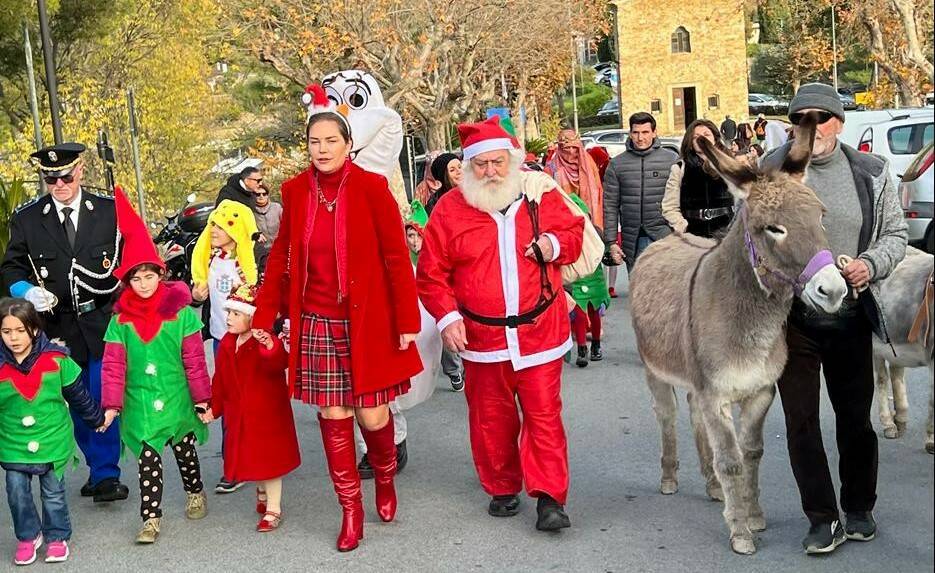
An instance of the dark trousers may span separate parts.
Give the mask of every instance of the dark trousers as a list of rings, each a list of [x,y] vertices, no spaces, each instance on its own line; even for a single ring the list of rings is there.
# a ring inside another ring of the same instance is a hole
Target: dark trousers
[[[787,330],[788,360],[778,385],[785,416],[789,456],[802,501],[803,510],[812,524],[828,523],[839,519],[838,507],[822,439],[819,416],[820,386],[822,367],[828,394],[835,414],[835,433],[839,456],[839,475],[841,483],[841,508],[846,512],[871,510],[875,505],[878,462],[878,442],[870,420],[874,388],[870,324],[862,314],[834,328],[816,328],[791,318]]]
[[[77,444],[84,455],[90,470],[89,483],[95,485],[108,478],[120,478],[120,472],[119,461],[121,448],[119,428],[119,420],[115,420],[105,432],[99,434],[94,428],[89,428],[76,412],[72,409],[71,414],[73,419],[74,433]],[[101,360],[91,358],[87,364],[81,364],[82,374],[78,382],[86,386],[90,394],[95,400],[100,401],[101,397],[101,372],[102,364]]]

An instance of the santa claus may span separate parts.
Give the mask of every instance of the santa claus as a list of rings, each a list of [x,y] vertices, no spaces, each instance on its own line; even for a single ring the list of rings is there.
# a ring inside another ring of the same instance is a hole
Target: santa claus
[[[420,298],[437,322],[445,346],[463,356],[472,453],[481,485],[492,498],[487,512],[494,516],[512,516],[518,512],[523,484],[531,497],[537,498],[537,530],[554,531],[571,525],[564,508],[568,489],[567,444],[561,416],[560,392],[563,356],[571,347],[568,312],[562,292],[561,265],[573,263],[581,253],[585,218],[571,211],[552,181],[540,173],[521,170],[525,153],[494,117],[484,122],[458,126],[465,162],[463,183],[438,201],[426,229],[416,277]]]

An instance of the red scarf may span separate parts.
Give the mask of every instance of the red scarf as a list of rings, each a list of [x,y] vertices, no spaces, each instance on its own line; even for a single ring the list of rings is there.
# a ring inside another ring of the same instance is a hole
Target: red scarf
[[[156,290],[151,297],[145,299],[136,294],[132,287],[125,288],[121,294],[119,300],[118,322],[122,324],[131,324],[143,342],[147,343],[153,339],[161,328],[163,322],[174,317],[167,317],[161,310],[161,303],[166,291],[164,283],[160,282]]]

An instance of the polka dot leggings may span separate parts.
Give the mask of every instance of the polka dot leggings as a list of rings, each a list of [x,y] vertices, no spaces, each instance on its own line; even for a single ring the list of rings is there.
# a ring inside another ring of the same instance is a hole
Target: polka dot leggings
[[[163,492],[163,467],[161,455],[148,444],[144,443],[139,462],[139,482],[141,497],[141,516],[143,520],[162,517],[161,505]],[[201,478],[200,464],[195,447],[196,438],[193,433],[189,433],[178,443],[168,442],[176,460],[182,479],[184,491],[192,494],[201,492],[204,488]]]

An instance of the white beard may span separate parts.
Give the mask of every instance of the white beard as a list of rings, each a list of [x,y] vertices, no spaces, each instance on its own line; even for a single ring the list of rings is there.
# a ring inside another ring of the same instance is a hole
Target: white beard
[[[522,192],[522,185],[519,168],[512,160],[507,177],[502,178],[498,177],[477,179],[468,165],[464,170],[463,181],[460,187],[466,202],[473,207],[479,210],[490,213],[501,211],[506,208],[518,199]]]

